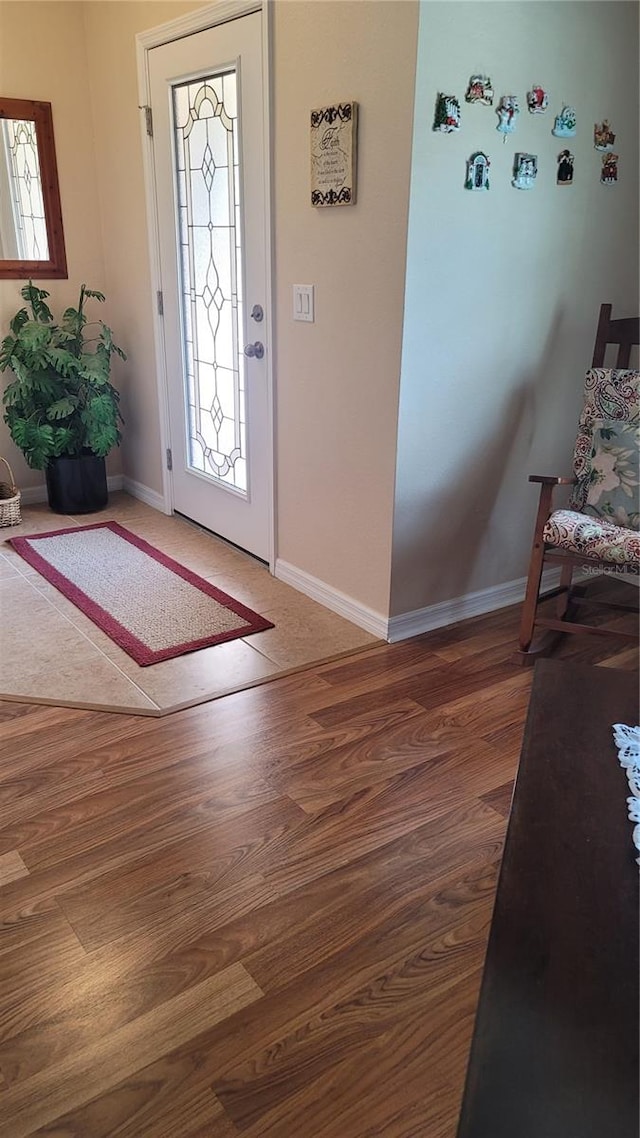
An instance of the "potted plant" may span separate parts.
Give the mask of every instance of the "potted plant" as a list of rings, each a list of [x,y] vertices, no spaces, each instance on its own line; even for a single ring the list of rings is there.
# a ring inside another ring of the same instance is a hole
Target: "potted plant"
[[[22,307],[10,321],[10,334],[6,336],[0,349],[0,372],[11,368],[14,378],[3,393],[4,417],[13,440],[22,451],[29,466],[45,470],[49,504],[54,512],[75,514],[92,512],[106,506],[108,498],[104,457],[121,440],[119,394],[110,381],[111,358],[114,352],[126,360],[123,351],[114,343],[111,329],[101,321],[88,323],[84,309],[87,298],[103,302],[105,295],[81,285],[77,308],[67,308],[60,323],[55,323],[46,301],[50,294],[29,282],[20,292],[30,309]],[[96,335],[86,336],[91,328]]]

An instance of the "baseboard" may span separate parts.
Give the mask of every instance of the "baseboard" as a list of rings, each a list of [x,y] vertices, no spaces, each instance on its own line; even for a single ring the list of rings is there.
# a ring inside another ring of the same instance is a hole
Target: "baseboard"
[[[21,505],[33,505],[48,502],[46,484],[42,484],[21,490]],[[118,474],[107,477],[107,484],[109,492],[114,492],[123,489],[124,481],[122,474]]]
[[[107,483],[109,492],[124,490],[132,496],[153,508],[166,514],[164,500],[162,496],[148,487],[122,474],[108,476]],[[45,483],[21,490],[21,503],[26,506],[47,502],[47,492]]]
[[[396,642],[479,615],[491,612],[522,602],[525,593],[526,578],[521,578],[393,617],[388,618],[284,560],[277,559],[275,569],[276,577],[334,612],[381,639]],[[560,569],[545,570],[541,586],[544,591],[555,588],[559,582]]]
[[[26,505],[39,504],[47,501],[47,492],[45,483],[37,486],[21,489],[21,505]]]
[[[387,639],[387,618],[317,578],[281,559],[277,559],[275,566],[275,577],[296,589],[327,608],[381,639]]]
[[[408,638],[476,616],[491,612],[521,602],[524,598],[527,578],[522,578],[494,586],[390,618],[388,622],[387,639],[392,643]],[[543,591],[555,588],[559,584],[560,570],[555,568],[546,571],[543,575],[542,584]]]
[[[525,592],[527,578],[522,578],[491,587],[393,617],[388,619],[354,599],[285,561],[277,559],[275,569],[276,577],[341,616],[376,636],[392,643],[522,602]],[[560,578],[560,569],[552,567],[542,575],[542,592],[557,588]],[[574,580],[581,580],[581,574],[577,571]]]
[[[163,496],[145,485],[125,475],[123,481],[123,489],[133,497],[141,501],[152,508],[164,513],[171,512],[166,510]]]

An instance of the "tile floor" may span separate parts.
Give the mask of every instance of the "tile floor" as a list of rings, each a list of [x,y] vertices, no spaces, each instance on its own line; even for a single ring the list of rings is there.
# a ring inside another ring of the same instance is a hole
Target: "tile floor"
[[[378,641],[371,635],[271,576],[260,563],[177,517],[167,517],[123,493],[113,493],[108,508],[96,515],[74,518],[52,514],[46,506],[22,507],[22,526],[0,529],[0,698],[32,702],[159,715],[224,695],[317,663],[369,647]],[[80,611],[6,544],[10,537],[114,519],[275,623],[275,628],[147,667],[141,668]]]

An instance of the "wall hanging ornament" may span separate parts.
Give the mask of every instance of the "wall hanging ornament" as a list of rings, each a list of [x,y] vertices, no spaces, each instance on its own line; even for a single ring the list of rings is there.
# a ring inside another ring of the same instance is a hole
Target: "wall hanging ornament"
[[[533,85],[532,89],[527,94],[527,104],[529,112],[533,114],[540,114],[546,112],[549,100],[548,95],[540,85]]]
[[[561,151],[558,157],[557,182],[558,186],[567,186],[571,185],[573,181],[574,163],[574,155],[566,149]]]
[[[480,103],[484,105],[493,106],[494,91],[491,80],[488,76],[480,75],[471,75],[465,97],[466,103]]]
[[[437,97],[433,130],[448,133],[460,130],[460,122],[461,114],[459,101],[455,96],[439,93]]]
[[[490,190],[489,174],[490,160],[484,152],[474,152],[467,161],[467,174],[465,184],[467,190],[475,191]]]
[[[516,188],[524,190],[533,188],[538,171],[537,166],[537,155],[522,153],[516,153],[515,158],[513,172],[512,185]]]
[[[317,207],[353,205],[356,200],[357,140],[358,104],[351,100],[310,111],[310,177],[311,205]]]
[[[600,124],[594,124],[594,148],[598,151],[609,151],[613,150],[616,134],[612,131],[608,120],[606,119]]]
[[[576,134],[576,113],[574,108],[569,106],[564,106],[560,114],[556,116],[552,133],[555,137],[574,137]]]
[[[619,155],[611,153],[603,157],[602,162],[601,179],[601,183],[605,185],[613,185],[617,183],[618,179],[618,167]]]
[[[506,95],[501,97],[500,102],[496,110],[499,120],[496,129],[505,136],[504,142],[506,140],[506,135],[515,131],[517,122],[517,116],[521,113],[516,95]]]

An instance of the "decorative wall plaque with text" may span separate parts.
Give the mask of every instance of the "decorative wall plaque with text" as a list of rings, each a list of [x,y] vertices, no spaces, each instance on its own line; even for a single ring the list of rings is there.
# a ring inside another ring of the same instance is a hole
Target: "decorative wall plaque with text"
[[[311,205],[318,206],[350,205],[356,202],[356,186],[357,102],[345,102],[311,111]]]

